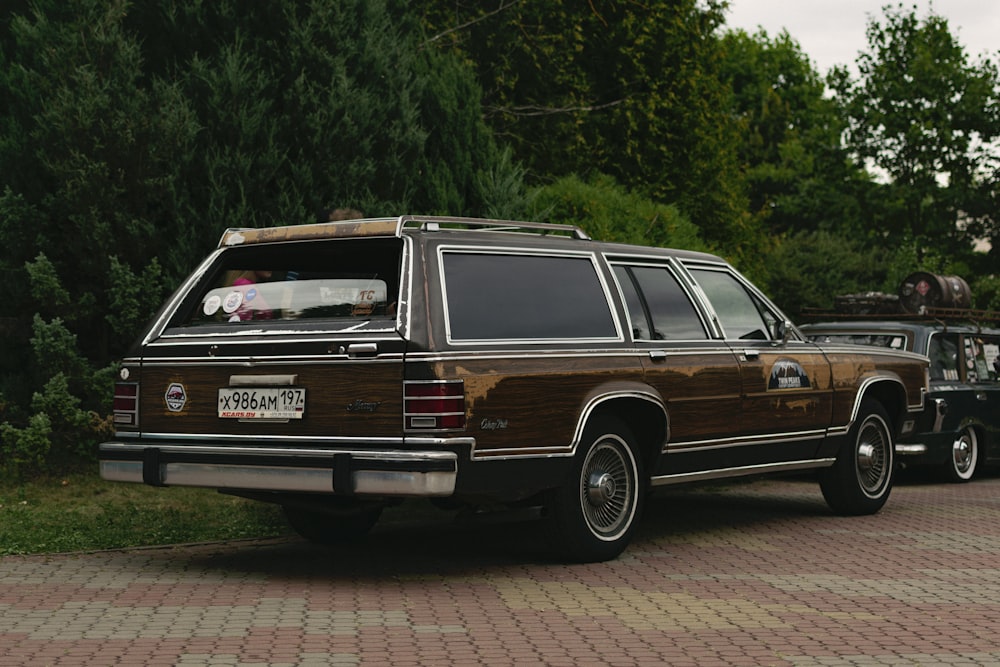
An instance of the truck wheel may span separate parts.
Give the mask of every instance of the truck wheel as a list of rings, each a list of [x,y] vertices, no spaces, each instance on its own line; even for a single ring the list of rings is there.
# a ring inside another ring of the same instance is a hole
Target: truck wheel
[[[568,560],[580,562],[598,562],[615,558],[625,549],[633,534],[641,512],[644,496],[643,466],[631,431],[618,419],[599,417],[588,424],[566,482],[551,493],[548,505],[549,537],[555,550]]]
[[[864,399],[858,416],[838,454],[834,465],[821,471],[820,484],[823,495],[829,506],[837,513],[847,515],[858,515],[873,514],[883,507],[889,496],[893,479],[895,460],[893,434],[887,413],[879,402],[871,399]]]
[[[311,542],[321,545],[340,545],[356,541],[366,535],[378,521],[382,511],[382,507],[360,509],[356,511],[331,513],[292,506],[283,506],[283,511],[288,522],[295,532]]]
[[[977,467],[979,455],[978,439],[975,429],[970,426],[966,426],[954,441],[949,459],[945,465],[946,478],[950,481],[960,483],[969,481],[974,477]]]

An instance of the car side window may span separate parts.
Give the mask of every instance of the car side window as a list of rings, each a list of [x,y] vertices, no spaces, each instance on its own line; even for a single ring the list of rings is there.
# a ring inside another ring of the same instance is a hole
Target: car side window
[[[633,336],[638,340],[702,340],[707,338],[707,333],[695,307],[672,272],[667,267],[639,266],[615,266],[615,273],[622,287],[632,322]]]
[[[958,344],[957,337],[943,334],[936,334],[931,337],[928,349],[928,355],[930,359],[930,375],[932,380],[959,381]]]
[[[539,340],[615,339],[619,336],[606,292],[591,258],[586,256],[553,256],[508,254],[504,253],[447,251],[442,253],[443,273],[447,306],[448,331],[453,341],[490,340],[520,340],[529,342]]]
[[[719,318],[727,339],[762,340],[769,340],[777,322],[778,318],[758,299],[747,290],[734,276],[727,272],[704,269],[692,269],[691,271],[711,303]]]
[[[964,340],[966,371],[966,377],[969,382],[979,383],[992,382],[996,381],[1000,370],[1000,362],[997,355],[997,341],[978,335],[966,335]]]

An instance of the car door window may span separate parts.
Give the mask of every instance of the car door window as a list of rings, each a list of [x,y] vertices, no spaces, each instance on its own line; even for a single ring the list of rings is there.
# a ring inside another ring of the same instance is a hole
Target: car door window
[[[930,360],[930,375],[932,380],[959,381],[958,354],[958,344],[957,337],[940,334],[935,334],[931,339],[929,344],[928,353]]]
[[[631,318],[634,338],[648,340],[702,340],[707,338],[707,332],[694,305],[672,272],[667,267],[639,266],[615,266],[615,273],[623,290]]]
[[[727,272],[703,269],[692,269],[691,271],[705,293],[718,316],[727,339],[762,340],[769,340],[778,318],[740,283],[734,276]]]
[[[969,335],[964,337],[966,372],[968,382],[980,383],[993,382],[997,380],[998,363],[997,350],[997,341],[980,335]]]

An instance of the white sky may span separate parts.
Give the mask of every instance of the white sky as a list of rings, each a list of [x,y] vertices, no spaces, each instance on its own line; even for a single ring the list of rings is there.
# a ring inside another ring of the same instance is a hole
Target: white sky
[[[951,34],[956,37],[973,63],[977,62],[980,56],[987,55],[996,63],[1000,49],[1000,2],[996,0],[901,0],[841,0],[731,0],[726,23],[727,28],[741,28],[752,34],[763,28],[772,38],[786,28],[821,74],[826,75],[834,65],[847,65],[855,72],[854,62],[859,52],[867,50],[866,28],[870,17],[875,17],[884,25],[883,6],[903,4],[906,11],[916,6],[918,19],[926,18],[930,10],[947,20]]]

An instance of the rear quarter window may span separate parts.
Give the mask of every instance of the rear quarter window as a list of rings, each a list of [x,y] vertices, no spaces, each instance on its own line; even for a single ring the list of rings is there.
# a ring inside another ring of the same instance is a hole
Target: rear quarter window
[[[615,340],[620,338],[605,285],[600,278],[594,260],[588,256],[557,256],[455,251],[443,251],[441,256],[448,334],[452,341],[501,340],[529,341],[594,339]]]

